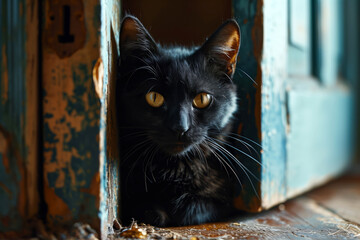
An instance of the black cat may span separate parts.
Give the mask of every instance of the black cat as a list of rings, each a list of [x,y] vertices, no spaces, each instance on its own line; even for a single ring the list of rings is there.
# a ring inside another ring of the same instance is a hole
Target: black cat
[[[121,171],[121,205],[122,221],[127,222],[133,218],[138,221],[160,226],[175,226],[196,224],[218,220],[233,211],[233,196],[236,174],[232,166],[233,157],[225,147],[224,133],[230,132],[232,117],[237,108],[236,86],[232,83],[240,42],[240,28],[234,20],[227,21],[200,47],[189,49],[179,47],[165,48],[156,43],[138,19],[132,16],[126,16],[122,22],[120,36],[120,50],[119,81],[117,95],[117,100],[120,135]]]

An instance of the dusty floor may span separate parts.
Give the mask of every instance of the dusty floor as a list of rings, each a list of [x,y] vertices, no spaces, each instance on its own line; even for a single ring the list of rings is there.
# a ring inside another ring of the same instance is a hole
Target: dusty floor
[[[188,239],[192,240],[207,239],[291,239],[360,239],[360,175],[350,175],[336,180],[324,186],[267,211],[256,214],[248,214],[229,222],[205,224],[197,226],[193,226],[162,229],[147,225],[141,224],[136,224],[131,228],[121,227],[116,221],[107,240],[126,239]],[[99,236],[88,224],[74,224],[71,230],[60,234],[51,234],[47,232],[40,221],[36,226],[37,237],[30,239],[35,240],[83,239],[92,240],[99,240]]]
[[[162,229],[158,229],[153,227],[144,225],[136,226],[127,231],[119,228],[108,238],[114,240],[123,237],[135,237],[147,239],[189,239],[193,240],[200,239],[325,239],[360,239],[360,176],[348,176],[339,179],[309,193],[299,197],[270,210],[257,214],[249,214],[233,221],[226,223],[218,223],[195,226]]]

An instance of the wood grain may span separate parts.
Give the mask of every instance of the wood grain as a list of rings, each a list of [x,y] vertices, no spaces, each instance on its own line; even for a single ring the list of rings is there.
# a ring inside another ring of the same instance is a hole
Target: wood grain
[[[360,235],[360,225],[356,216],[355,221],[348,219],[357,214],[349,214],[349,212],[359,213],[359,209],[356,204],[346,204],[356,199],[360,199],[359,177],[354,178],[343,178],[306,195],[287,202],[284,204],[258,214],[246,214],[241,217],[226,223],[214,223],[195,226],[172,228],[167,229],[187,239],[267,239],[321,239],[325,240],[330,239],[359,239]]]
[[[27,221],[38,213],[39,206],[38,175],[37,168],[39,164],[38,151],[38,101],[38,86],[39,82],[38,65],[38,0],[15,0],[13,1],[2,1],[0,5],[1,23],[0,46],[0,60],[1,64],[0,73],[0,203],[0,238],[7,237],[18,237],[30,234],[30,230]]]
[[[116,101],[117,60],[119,56],[119,36],[121,20],[120,16],[121,10],[121,2],[113,0],[103,0],[101,3],[101,45],[100,54],[103,64],[103,78],[100,91],[102,91],[101,97],[100,130],[100,180],[100,193],[101,205],[100,204],[101,233],[104,240],[108,230],[108,226],[111,226],[114,219],[118,218],[119,211],[118,206],[121,199],[119,195],[119,163],[117,133],[116,122],[116,112],[115,99]]]

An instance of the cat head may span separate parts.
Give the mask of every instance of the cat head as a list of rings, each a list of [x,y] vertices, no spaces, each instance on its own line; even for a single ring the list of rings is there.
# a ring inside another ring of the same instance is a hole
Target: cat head
[[[236,88],[232,81],[240,45],[240,28],[234,20],[228,20],[206,40],[202,46],[189,49],[179,47],[165,48],[157,44],[139,20],[132,16],[126,16],[122,22],[120,36],[120,73],[118,97],[119,115],[121,127],[142,131],[142,135],[162,151],[171,155],[181,155],[206,143],[211,135],[222,130],[231,123],[231,118],[236,110]]]

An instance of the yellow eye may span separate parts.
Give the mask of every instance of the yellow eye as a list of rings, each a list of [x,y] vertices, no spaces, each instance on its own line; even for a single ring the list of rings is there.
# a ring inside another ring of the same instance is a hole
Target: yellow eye
[[[162,106],[164,102],[164,97],[159,93],[152,91],[146,94],[146,100],[149,105],[153,107],[157,107],[155,108]]]
[[[204,108],[208,106],[211,102],[212,96],[210,94],[206,93],[199,93],[193,100],[193,106],[197,108]]]

